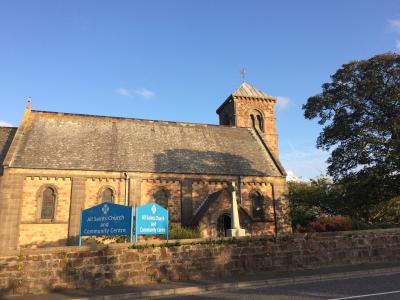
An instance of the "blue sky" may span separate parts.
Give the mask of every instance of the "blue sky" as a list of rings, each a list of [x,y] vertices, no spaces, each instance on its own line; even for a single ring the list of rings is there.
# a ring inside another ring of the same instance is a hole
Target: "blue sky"
[[[400,1],[379,0],[373,1],[206,1],[40,1],[0,1],[0,124],[18,125],[25,107],[27,97],[32,96],[33,109],[55,111],[206,123],[218,123],[215,111],[225,98],[239,86],[242,80],[238,70],[244,66],[247,71],[246,80],[255,87],[283,100],[277,109],[277,125],[279,133],[281,159],[285,167],[299,177],[312,178],[325,172],[327,154],[315,149],[315,141],[321,129],[316,122],[304,119],[301,107],[309,97],[321,91],[321,84],[343,64],[355,59],[364,59],[379,53],[400,51]]]

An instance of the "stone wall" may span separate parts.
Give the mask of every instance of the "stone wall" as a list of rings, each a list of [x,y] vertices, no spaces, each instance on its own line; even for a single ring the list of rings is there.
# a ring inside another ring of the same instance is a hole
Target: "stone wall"
[[[132,285],[173,280],[201,279],[262,271],[285,270],[294,270],[354,264],[400,261],[400,229],[388,229],[387,230],[355,231],[332,233],[324,233],[309,235],[298,234],[275,240],[267,237],[235,240],[226,240],[222,243],[210,243],[205,240],[192,241],[187,245],[183,240],[179,246],[135,249],[128,249],[128,243],[94,248],[84,247],[69,247],[14,251],[3,254],[0,258],[0,294],[18,294],[41,293],[56,289],[96,288],[117,285]]]
[[[68,228],[71,191],[71,178],[43,176],[31,176],[24,179],[22,194],[22,208],[20,212],[19,246],[40,245],[44,243],[56,245],[65,245],[68,235]],[[56,192],[56,202],[54,216],[54,220],[45,225],[40,218],[41,194],[46,187],[50,187]]]
[[[181,185],[180,181],[176,180],[160,179],[144,179],[141,184],[141,192],[140,205],[144,205],[150,202],[156,202],[154,195],[155,192],[160,189],[164,189],[168,191],[169,195],[168,204],[169,218],[170,222],[177,223],[181,223]]]
[[[278,137],[276,127],[276,121],[275,112],[274,108],[275,102],[271,100],[257,99],[239,97],[235,97],[236,111],[236,126],[241,127],[252,127],[250,118],[249,117],[251,110],[257,110],[261,112],[264,118],[264,131],[262,134],[263,138],[274,153],[276,157],[279,157],[278,141]]]
[[[85,209],[92,207],[101,203],[101,195],[105,188],[109,188],[113,191],[114,197],[114,203],[124,205],[125,203],[125,178],[98,178],[94,177],[86,180],[85,183]]]
[[[64,246],[69,237],[71,245],[75,242],[79,227],[79,214],[82,209],[91,207],[100,203],[103,190],[108,187],[113,191],[115,203],[125,204],[125,179],[117,174],[79,174],[81,185],[76,186],[76,179],[70,171],[60,175],[42,173],[37,169],[35,174],[31,173],[30,176],[25,176],[23,182],[18,244],[19,247],[46,246]],[[164,177],[152,176],[146,175],[136,178],[137,186],[130,184],[130,189],[137,190],[137,195],[131,199],[131,204],[142,205],[154,200],[154,192],[161,188],[168,190],[169,194],[168,207],[170,214],[170,222],[180,224],[183,220],[182,212],[183,194],[183,188],[182,183],[185,177],[181,178],[174,177],[168,178],[164,173]],[[257,190],[265,199],[265,209],[266,222],[258,222],[245,226],[248,232],[254,234],[273,234],[275,229],[274,224],[274,209],[272,200],[275,194],[280,197],[279,193],[273,193],[273,184],[280,191],[279,183],[285,184],[285,178],[261,177],[244,177],[242,184],[242,205],[248,216],[252,216],[252,207],[249,194]],[[197,176],[196,180],[190,180],[190,195],[186,190],[185,194],[189,199],[188,203],[191,207],[187,211],[191,213],[186,219],[190,220],[202,202],[211,194],[228,187],[230,181],[237,178],[228,178]],[[50,222],[45,227],[40,217],[40,203],[41,195],[45,187],[52,187],[57,194],[55,219]],[[229,214],[230,200],[224,205],[217,205],[212,212],[220,215],[224,208]],[[214,232],[216,228],[215,220],[207,225],[207,231]],[[75,208],[70,211],[72,197],[76,195]],[[68,227],[69,218],[76,228]],[[81,194],[75,193],[79,186]],[[207,233],[204,237],[211,236]]]
[[[0,251],[18,249],[16,248],[75,245],[79,234],[80,214],[81,210],[100,203],[102,191],[107,187],[113,190],[115,203],[124,204],[126,181],[124,175],[119,172],[105,172],[6,168],[0,182],[0,218],[6,226],[0,227]],[[188,225],[202,202],[211,194],[227,188],[231,182],[237,180],[236,176],[169,174],[129,173],[130,181],[128,187],[129,205],[142,205],[154,199],[153,193],[161,188],[167,189],[169,193],[168,207],[170,214],[170,222],[184,225]],[[287,192],[285,177],[271,177],[243,176],[242,181],[242,206],[245,212],[243,220],[252,215],[252,208],[249,196],[253,191],[258,191],[265,198],[265,223],[258,220],[246,227],[248,233],[255,234],[273,234],[275,230],[274,214],[276,213],[278,227],[278,231],[284,233],[291,232],[290,223],[285,196]],[[46,187],[51,187],[56,194],[55,211],[55,217],[51,220],[42,220],[40,215],[42,194]],[[230,201],[217,207],[211,212],[221,214],[224,209],[229,213]],[[207,231],[216,232],[215,220],[208,226]]]

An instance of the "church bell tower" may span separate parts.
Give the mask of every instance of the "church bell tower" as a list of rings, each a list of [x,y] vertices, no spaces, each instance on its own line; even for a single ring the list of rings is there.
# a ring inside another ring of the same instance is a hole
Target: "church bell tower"
[[[229,96],[217,110],[220,125],[229,125],[239,127],[247,127],[254,128],[263,139],[277,158],[279,157],[278,144],[278,137],[276,129],[275,105],[277,98],[270,96],[263,92],[253,87],[246,82],[243,82],[236,91]]]

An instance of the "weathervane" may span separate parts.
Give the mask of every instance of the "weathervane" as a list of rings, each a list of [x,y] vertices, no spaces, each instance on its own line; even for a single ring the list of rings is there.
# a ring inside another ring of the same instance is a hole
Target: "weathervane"
[[[31,99],[30,95],[27,99],[27,108],[30,109],[31,109]]]
[[[243,79],[243,81],[245,81],[246,69],[245,68],[241,68],[240,71],[240,73]]]

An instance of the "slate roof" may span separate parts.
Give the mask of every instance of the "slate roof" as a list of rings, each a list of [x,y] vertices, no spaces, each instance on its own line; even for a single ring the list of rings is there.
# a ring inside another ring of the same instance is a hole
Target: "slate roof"
[[[243,82],[236,91],[231,94],[233,96],[238,96],[251,98],[264,99],[273,99],[273,97],[257,89],[250,85],[246,82]]]
[[[17,130],[17,128],[11,127],[0,127],[0,175],[2,172],[2,168],[3,162],[8,151],[14,136]]]
[[[255,88],[246,82],[243,82],[239,87],[238,89],[228,96],[226,100],[222,103],[216,111],[218,114],[220,111],[232,98],[237,97],[260,99],[270,101],[277,101],[277,98],[274,97],[269,95],[262,91]]]
[[[275,176],[281,176],[282,172],[271,157],[268,151],[252,129],[213,125],[168,122],[59,113],[32,111],[27,119],[24,131],[10,161],[10,167],[33,168],[120,171],[156,172],[234,175]]]

